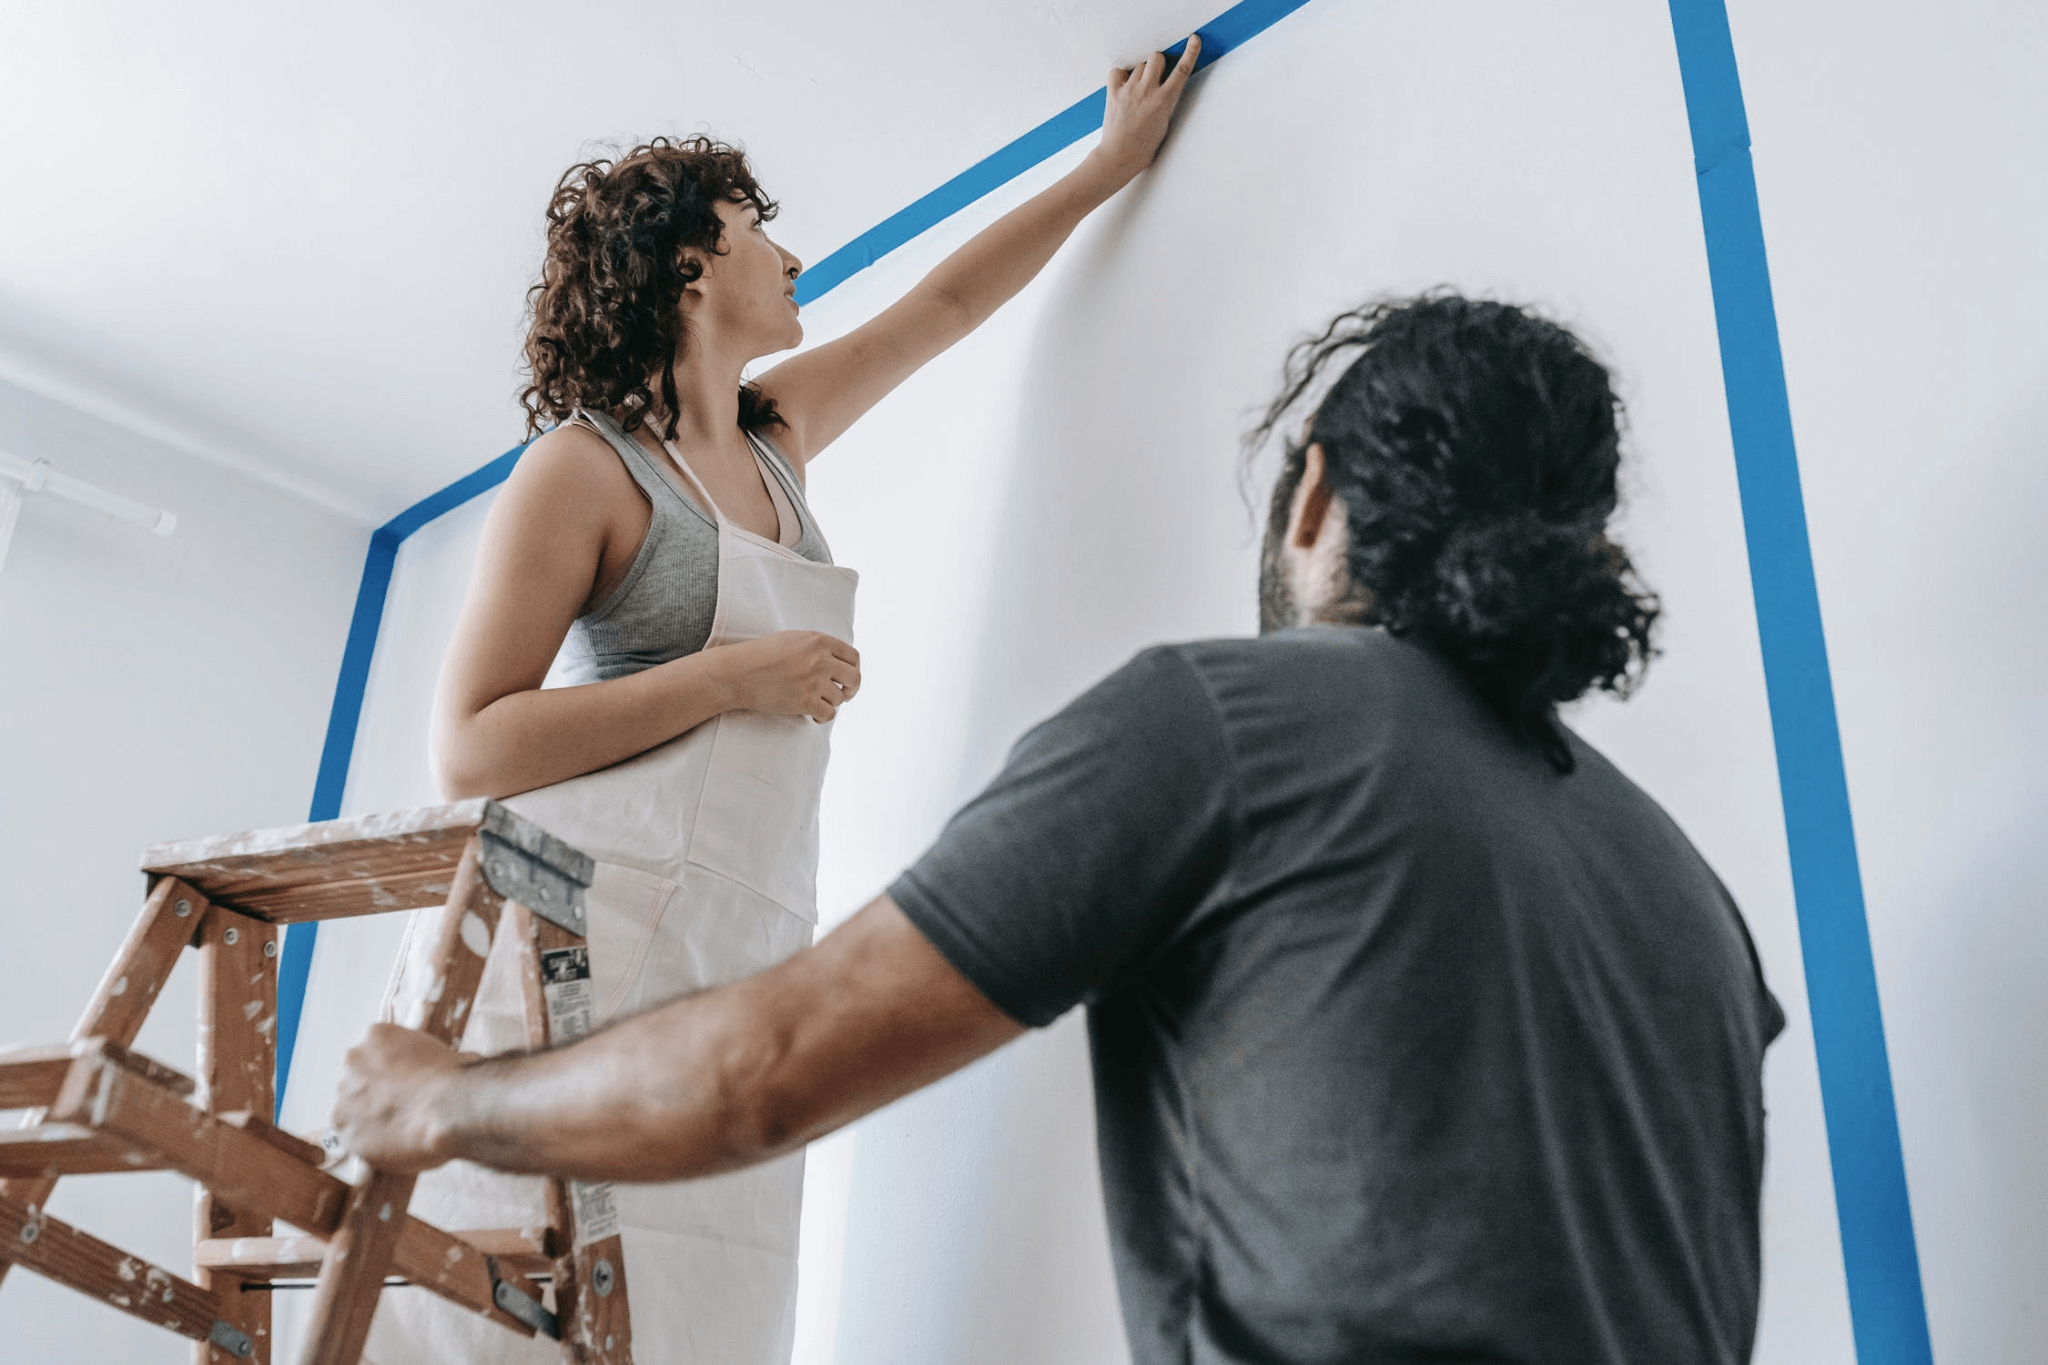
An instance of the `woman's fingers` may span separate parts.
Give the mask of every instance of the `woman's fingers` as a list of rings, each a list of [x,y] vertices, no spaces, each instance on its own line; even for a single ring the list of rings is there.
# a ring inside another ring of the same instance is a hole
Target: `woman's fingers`
[[[1201,49],[1200,35],[1190,35],[1182,55],[1174,62],[1171,71],[1166,69],[1167,57],[1161,52],[1154,52],[1132,68],[1112,68],[1108,83],[1110,92],[1115,95],[1135,79],[1137,87],[1130,98],[1141,98],[1148,93],[1170,86],[1183,86],[1194,71]]]

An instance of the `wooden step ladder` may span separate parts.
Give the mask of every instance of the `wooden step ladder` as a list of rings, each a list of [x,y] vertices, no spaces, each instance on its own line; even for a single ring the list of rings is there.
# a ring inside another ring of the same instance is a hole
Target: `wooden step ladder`
[[[357,1365],[388,1273],[524,1335],[558,1338],[564,1360],[589,1365],[629,1365],[632,1353],[624,1265],[609,1188],[549,1182],[545,1228],[445,1232],[407,1214],[415,1177],[372,1171],[352,1186],[330,1172],[323,1147],[272,1125],[277,977],[281,925],[436,906],[427,940],[440,983],[409,1025],[452,1045],[459,1039],[494,935],[510,935],[522,965],[530,1045],[566,1042],[588,1028],[592,1012],[582,906],[592,860],[496,802],[480,799],[393,815],[369,816],[154,847],[142,856],[150,887],[142,912],[67,1044],[0,1054],[0,1109],[30,1109],[24,1128],[0,1133],[0,1276],[16,1264],[195,1341],[195,1362],[269,1361],[272,1282],[315,1278],[313,1321],[304,1365]],[[159,1169],[179,1172],[199,1185],[193,1279],[185,1279],[49,1217],[44,1209],[60,1176]],[[128,1050],[184,947],[200,954],[197,1081]],[[551,1280],[554,1307],[546,1308],[537,1277]],[[276,1237],[275,1221],[301,1235]]]

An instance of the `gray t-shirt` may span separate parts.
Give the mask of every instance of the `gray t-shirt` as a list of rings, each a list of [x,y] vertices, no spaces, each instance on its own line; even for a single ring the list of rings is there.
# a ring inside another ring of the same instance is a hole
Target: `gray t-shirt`
[[[1125,1321],[1137,1363],[1728,1365],[1749,1359],[1758,1301],[1763,1049],[1783,1025],[1738,912],[1719,881],[1658,805],[1575,735],[1569,776],[1510,733],[1438,657],[1370,628],[1322,627],[1148,650],[1021,740],[1002,773],[890,893],[953,966],[1020,1023],[1043,1026],[1077,1003],[1089,1006],[1101,1166]]]

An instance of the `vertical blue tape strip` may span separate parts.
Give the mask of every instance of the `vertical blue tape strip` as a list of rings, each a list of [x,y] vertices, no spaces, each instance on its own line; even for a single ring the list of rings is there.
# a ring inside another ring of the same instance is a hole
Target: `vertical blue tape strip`
[[[1932,1355],[1842,754],[1738,71],[1723,0],[1672,0],[1671,9],[1692,135],[1716,320],[1784,813],[1857,1356],[1862,1365],[1931,1365]]]
[[[337,681],[308,817],[312,822],[333,819],[340,815],[371,668],[399,546],[418,529],[507,479],[524,448],[523,444],[412,505],[372,533]],[[279,965],[275,1106],[282,1113],[319,927],[317,921],[288,926]]]
[[[338,817],[385,600],[399,544],[421,527],[506,480],[523,450],[520,446],[413,505],[373,533],[333,703],[310,816],[315,821]],[[1100,88],[820,261],[798,278],[799,302],[812,302],[858,272],[1101,126],[1107,91]],[[280,964],[276,1103],[283,1106],[318,926],[309,922],[289,928]],[[1197,69],[1204,69],[1310,1],[1306,0],[1243,0],[1198,30],[1204,42]],[[1165,51],[1176,58],[1186,45],[1184,40]]]
[[[371,536],[337,682],[308,818],[313,821],[332,819],[339,814],[371,665],[400,539],[382,527]],[[319,927],[316,921],[288,926],[279,963],[275,1104],[277,1114],[282,1110]]]

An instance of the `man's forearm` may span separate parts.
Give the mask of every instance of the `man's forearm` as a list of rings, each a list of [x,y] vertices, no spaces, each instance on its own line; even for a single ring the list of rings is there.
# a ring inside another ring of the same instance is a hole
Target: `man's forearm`
[[[377,1025],[348,1057],[334,1112],[343,1140],[372,1166],[415,1172],[460,1158],[511,1171],[629,1182],[656,1182],[725,1172],[786,1153],[982,1056],[1023,1031],[945,961],[886,896],[810,949],[751,977],[670,1003],[565,1048],[462,1065],[447,1045],[394,1025]]]
[[[509,1171],[631,1182],[665,1181],[734,1169],[778,1154],[781,1146],[795,1146],[769,1116],[778,1098],[770,1079],[781,1047],[773,1030],[747,1026],[744,989],[726,988],[674,1002],[562,1049],[474,1062],[447,1078],[436,1106],[435,1152]]]

